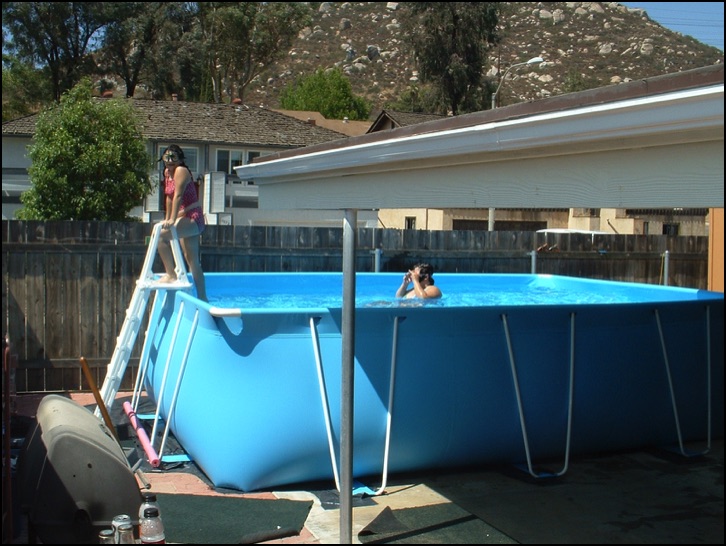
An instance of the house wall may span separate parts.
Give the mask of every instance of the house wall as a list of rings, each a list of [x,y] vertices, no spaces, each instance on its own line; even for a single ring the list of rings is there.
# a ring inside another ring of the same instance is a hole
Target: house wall
[[[638,235],[646,234],[655,235],[663,234],[663,226],[667,223],[678,224],[678,235],[687,236],[709,236],[709,228],[705,216],[680,216],[668,217],[661,215],[650,215],[639,217],[627,217],[625,209],[605,208],[600,210],[599,216],[592,216],[587,212],[591,209],[572,208],[567,212],[557,210],[509,209],[494,209],[494,230],[525,229],[521,227],[512,228],[508,227],[514,223],[528,223],[545,222],[547,229],[564,228],[589,231],[602,231],[608,233]],[[410,209],[383,209],[379,211],[380,227],[395,229],[407,229],[407,218],[415,218],[415,229],[442,230],[456,229],[455,221],[463,221],[478,222],[482,224],[481,229],[488,229],[490,209],[434,209],[412,208]],[[476,229],[471,226],[462,229]]]
[[[2,143],[2,219],[11,219],[15,218],[15,211],[21,207],[19,200],[20,193],[30,186],[27,170],[31,163],[30,159],[27,154],[27,146],[33,141],[28,137],[15,137],[11,138],[3,136]]]
[[[343,222],[344,212],[337,210],[300,210],[296,211],[284,210],[277,211],[273,210],[263,210],[255,208],[240,208],[236,209],[226,208],[226,215],[221,217],[225,220],[214,222],[221,225],[226,225],[226,219],[230,219],[233,226],[307,226],[340,228]],[[358,211],[357,218],[357,228],[378,228],[378,216],[376,211]]]
[[[26,169],[31,165],[31,161],[27,154],[27,147],[33,141],[29,138],[20,137],[12,138],[2,137],[2,168],[21,168]]]
[[[495,231],[497,222],[530,221],[547,221],[547,228],[564,228],[601,231],[625,234],[662,234],[664,222],[673,222],[679,224],[679,236],[709,236],[709,227],[703,218],[679,217],[674,220],[655,216],[636,218],[625,217],[625,210],[608,208],[600,210],[600,218],[575,213],[586,209],[570,209],[569,217],[553,211],[495,209]],[[328,226],[338,227],[342,215],[334,210],[310,211],[284,211],[257,209],[258,187],[241,181],[233,174],[227,178],[225,186],[225,210],[217,214],[205,209],[208,224],[269,226],[273,225]],[[406,229],[406,218],[415,218],[416,229],[433,230],[452,230],[455,220],[470,220],[488,222],[489,209],[445,209],[406,208],[402,209],[382,209],[377,213],[361,209],[358,220],[360,227],[383,227],[393,229]],[[2,207],[3,219],[14,219],[16,210],[21,207],[18,198],[30,185],[27,170],[31,163],[26,150],[33,140],[29,137],[3,137],[3,200]],[[226,145],[211,145],[203,143],[183,143],[183,147],[195,176],[217,170],[216,158],[219,150],[237,152],[246,158],[252,153],[264,156],[279,150],[262,147],[237,147]],[[155,222],[164,218],[160,208],[149,208],[146,203],[132,210],[130,214],[146,222]],[[151,142],[147,143],[147,151],[156,159],[171,142]],[[161,163],[156,163],[152,178],[157,181],[161,173]]]
[[[715,209],[710,209],[709,236],[708,282],[708,289],[714,291],[724,292],[724,208],[717,208]]]

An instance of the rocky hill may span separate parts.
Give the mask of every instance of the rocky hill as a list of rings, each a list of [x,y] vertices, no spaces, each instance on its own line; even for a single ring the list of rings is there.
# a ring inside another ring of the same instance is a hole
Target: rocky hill
[[[500,91],[500,106],[569,92],[572,81],[578,81],[588,89],[720,63],[724,60],[722,51],[664,27],[649,18],[645,10],[628,8],[616,2],[506,2],[500,22],[503,40],[491,53],[487,75],[495,79],[510,66],[538,56],[546,61],[540,65],[512,70]],[[279,92],[296,78],[312,73],[319,68],[340,67],[349,78],[355,94],[366,98],[373,105],[372,118],[418,79],[416,69],[407,51],[401,25],[403,2],[322,2],[316,10],[313,23],[301,33],[286,58],[249,87],[244,100],[246,104],[279,108]]]

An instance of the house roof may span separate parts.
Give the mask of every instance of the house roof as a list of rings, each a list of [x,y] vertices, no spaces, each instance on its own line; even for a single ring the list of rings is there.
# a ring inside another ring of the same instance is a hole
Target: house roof
[[[33,114],[2,123],[2,132],[3,136],[9,135],[10,136],[32,136],[35,131],[35,127],[37,119],[37,114]]]
[[[294,117],[268,109],[243,105],[138,99],[112,99],[101,98],[97,100],[130,100],[139,115],[143,135],[149,140],[187,142],[221,143],[235,145],[292,148],[309,146],[346,138],[345,133],[310,124]],[[35,133],[36,114],[3,123],[3,136],[31,136]]]
[[[310,124],[312,124],[345,134],[349,136],[358,136],[366,133],[371,125],[371,121],[354,121],[346,119],[342,120],[336,120],[328,119],[319,112],[311,111],[302,111],[278,109],[273,109],[274,111],[305,121]]]
[[[449,117],[441,115],[403,112],[385,109],[380,112],[375,120],[370,126],[367,132],[371,133],[387,129],[391,126],[394,128],[404,127],[430,121],[439,120]]]

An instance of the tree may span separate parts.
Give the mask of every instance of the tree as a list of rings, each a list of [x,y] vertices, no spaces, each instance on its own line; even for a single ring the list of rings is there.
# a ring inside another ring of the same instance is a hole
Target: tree
[[[50,102],[49,98],[51,94],[48,80],[43,70],[39,69],[8,56],[3,55],[2,88],[3,103],[2,114],[3,122],[35,113],[45,104]]]
[[[61,97],[60,103],[39,113],[33,144],[29,147],[31,188],[21,195],[22,208],[17,213],[18,219],[33,220],[72,220],[129,221],[129,213],[152,190],[149,175],[153,160],[146,150],[144,140],[132,106],[121,99],[93,99],[92,94],[92,82],[87,78]]]
[[[371,107],[364,98],[353,96],[351,83],[345,76],[339,68],[327,70],[319,69],[314,73],[296,81],[284,88],[280,95],[280,104],[283,109],[315,111],[319,112],[328,119],[342,119],[346,117],[351,120],[367,120],[370,113]]]
[[[408,2],[403,5],[410,13],[405,19],[407,28],[403,35],[407,37],[418,69],[421,82],[432,85],[439,98],[439,103],[446,106],[454,116],[464,111],[484,110],[487,94],[483,71],[489,49],[500,41],[497,32],[500,9],[499,2],[450,2],[446,3]]]
[[[168,23],[166,3],[158,2],[111,2],[111,7],[114,11],[112,19],[104,29],[101,49],[97,53],[99,71],[117,75],[122,78],[126,86],[126,96],[132,98],[145,70],[151,66],[154,53],[159,47],[159,37],[162,26]],[[174,5],[167,9],[178,11]]]
[[[82,77],[93,73],[95,66],[90,51],[99,31],[108,22],[111,2],[4,2],[2,6],[3,24],[3,32],[8,32],[8,40],[4,41],[4,48],[15,54],[20,61],[32,66],[45,67],[48,71],[50,79],[53,99],[58,101],[63,93],[73,87]]]
[[[308,3],[300,2],[198,2],[198,21],[201,29],[200,38],[207,70],[212,83],[215,101],[220,103],[223,95],[233,98],[244,99],[244,90],[255,77],[287,53],[298,33],[310,20]]]
[[[127,96],[133,96],[137,87],[142,84],[154,98],[162,99],[174,93],[187,100],[213,100],[220,103],[225,99],[244,98],[244,91],[251,81],[287,53],[298,33],[310,20],[310,6],[303,2],[6,2],[3,6],[3,48],[11,58],[40,71],[51,83],[51,93],[47,100],[56,101],[85,75],[102,76],[112,74],[124,79]]]
[[[441,97],[430,84],[424,86],[414,83],[409,86],[395,101],[392,101],[386,105],[387,109],[403,112],[418,113],[435,113],[441,111],[447,112],[448,108],[441,103]]]

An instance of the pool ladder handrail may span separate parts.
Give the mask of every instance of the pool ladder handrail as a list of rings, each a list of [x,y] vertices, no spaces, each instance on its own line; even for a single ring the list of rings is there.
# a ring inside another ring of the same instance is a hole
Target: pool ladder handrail
[[[535,472],[532,462],[522,402],[510,333],[506,314],[501,315],[505,334],[516,398],[527,464],[527,472],[536,479],[547,478],[555,478],[564,475],[568,469],[571,444],[571,437],[573,413],[574,395],[575,345],[575,312],[570,314],[570,352],[569,375],[568,408],[565,454],[563,467],[558,472]],[[522,468],[522,464],[515,467]]]
[[[100,394],[107,409],[112,407],[117,393],[124,375],[146,311],[151,291],[166,290],[188,290],[194,285],[188,277],[180,245],[176,228],[172,225],[170,229],[172,235],[170,243],[175,265],[176,281],[168,283],[159,282],[159,276],[153,272],[153,265],[161,236],[162,225],[161,221],[153,227],[145,260],[133,294],[112,356]],[[97,406],[95,413],[100,419],[100,410]]]

